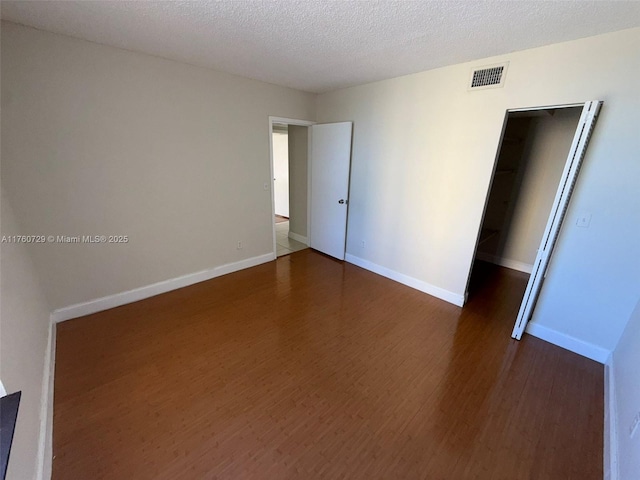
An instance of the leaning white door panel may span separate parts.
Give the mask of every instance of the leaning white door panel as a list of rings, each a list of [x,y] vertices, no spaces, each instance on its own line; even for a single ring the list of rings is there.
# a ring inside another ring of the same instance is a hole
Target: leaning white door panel
[[[310,146],[311,169],[310,176],[310,226],[309,237],[310,247],[344,261],[345,250],[351,152],[352,122],[337,123],[315,125],[311,127]]]
[[[518,314],[512,335],[513,338],[520,339],[532,314],[539,295],[553,249],[557,240],[582,161],[602,102],[595,101],[585,103],[556,195],[551,211],[533,267]]]

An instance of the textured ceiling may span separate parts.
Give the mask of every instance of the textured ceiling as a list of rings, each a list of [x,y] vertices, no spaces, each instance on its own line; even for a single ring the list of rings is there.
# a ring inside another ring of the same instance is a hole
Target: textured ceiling
[[[471,60],[633,27],[640,25],[640,2],[586,1],[393,1],[389,0],[353,1],[275,0],[270,1],[205,0],[197,2],[115,1],[1,1],[2,19],[104,44],[146,53],[311,92],[321,92],[398,76]]]

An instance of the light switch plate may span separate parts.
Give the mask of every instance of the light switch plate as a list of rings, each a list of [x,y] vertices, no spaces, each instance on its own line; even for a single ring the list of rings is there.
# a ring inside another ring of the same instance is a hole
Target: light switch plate
[[[592,214],[590,213],[583,213],[578,216],[576,223],[577,226],[583,228],[589,228],[592,216]]]

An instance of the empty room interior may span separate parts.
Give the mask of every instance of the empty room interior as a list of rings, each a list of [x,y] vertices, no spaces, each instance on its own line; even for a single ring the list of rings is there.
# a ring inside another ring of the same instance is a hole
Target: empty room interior
[[[2,418],[0,479],[326,479],[637,480],[640,476],[640,60],[640,3],[633,1],[483,2],[461,1],[221,1],[217,2],[1,1],[0,413]]]

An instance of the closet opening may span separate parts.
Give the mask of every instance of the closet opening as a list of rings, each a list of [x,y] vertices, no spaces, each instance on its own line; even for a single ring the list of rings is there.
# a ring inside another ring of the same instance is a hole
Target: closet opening
[[[514,293],[523,297],[512,336],[519,340],[533,312],[553,249],[558,236],[586,148],[601,102],[507,111],[493,173],[486,199],[485,207],[468,282],[467,293],[469,297],[492,294],[487,288],[504,288],[504,282],[520,285]],[[511,284],[510,293],[515,291]]]

